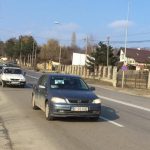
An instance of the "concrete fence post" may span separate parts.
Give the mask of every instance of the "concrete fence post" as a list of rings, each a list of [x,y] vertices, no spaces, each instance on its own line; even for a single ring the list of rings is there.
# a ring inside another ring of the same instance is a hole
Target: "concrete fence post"
[[[84,65],[83,72],[83,77],[86,78],[86,67]]]
[[[74,66],[72,64],[71,69],[71,74],[75,74],[73,73],[74,71]]]
[[[117,67],[113,67],[113,86],[116,87],[117,85]]]
[[[107,67],[103,67],[103,78],[106,78],[106,71]]]
[[[77,75],[77,66],[75,66],[74,69],[74,74]]]
[[[82,66],[80,66],[80,76],[82,76]]]
[[[80,66],[77,66],[77,75],[81,74],[80,73]]]
[[[70,65],[67,66],[68,70],[67,68],[67,74],[71,73],[69,72],[70,70]]]
[[[67,65],[67,74],[69,74],[69,65]]]
[[[98,75],[98,73],[97,68],[94,68],[94,77],[97,77]]]
[[[68,65],[65,66],[66,68],[65,67],[66,71],[65,73],[69,73],[67,72],[68,70]]]
[[[64,65],[64,73],[66,73],[66,65]]]
[[[64,74],[65,70],[65,65],[63,65],[62,67],[62,71]]]
[[[80,77],[80,70],[81,72],[80,68],[81,69],[79,65],[78,67],[78,74]]]
[[[69,65],[69,68],[68,73],[71,74],[71,65]]]
[[[147,89],[150,89],[150,70],[148,73],[148,78]]]
[[[73,66],[73,73],[75,76],[75,66]]]
[[[110,79],[111,79],[111,74],[112,66],[108,66],[108,71],[107,78]]]
[[[90,75],[89,69],[87,69],[86,74],[86,78],[89,78],[89,73]]]
[[[102,66],[99,66],[98,71],[98,79],[100,79],[102,74]]]

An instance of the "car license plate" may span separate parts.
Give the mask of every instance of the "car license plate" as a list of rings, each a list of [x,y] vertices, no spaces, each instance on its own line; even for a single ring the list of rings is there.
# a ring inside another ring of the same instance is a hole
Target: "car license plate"
[[[72,106],[71,111],[88,111],[88,107],[73,107]]]
[[[19,84],[19,82],[18,82],[13,81],[13,82],[10,83],[14,84]]]

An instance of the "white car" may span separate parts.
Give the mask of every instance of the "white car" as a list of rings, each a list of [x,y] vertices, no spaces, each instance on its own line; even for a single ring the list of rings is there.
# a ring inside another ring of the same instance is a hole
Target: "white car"
[[[2,87],[5,87],[7,85],[14,85],[22,87],[25,87],[26,83],[26,80],[24,75],[21,69],[17,67],[3,67],[0,73],[0,81],[2,85]]]

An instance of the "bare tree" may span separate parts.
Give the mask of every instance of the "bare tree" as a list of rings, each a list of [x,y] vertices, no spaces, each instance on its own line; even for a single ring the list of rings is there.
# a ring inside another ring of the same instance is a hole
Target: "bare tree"
[[[59,51],[60,47],[58,41],[53,39],[49,39],[51,40],[48,40],[46,44],[44,44],[41,48],[40,55],[40,59],[46,62],[47,61],[51,60],[52,61],[58,61],[59,57]]]

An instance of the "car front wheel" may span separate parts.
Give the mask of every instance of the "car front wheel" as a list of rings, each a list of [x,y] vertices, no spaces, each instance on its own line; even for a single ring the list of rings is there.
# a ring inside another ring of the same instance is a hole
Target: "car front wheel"
[[[25,88],[25,84],[19,86],[22,88]]]
[[[6,84],[5,81],[2,81],[2,87],[5,87]]]
[[[94,121],[98,121],[99,120],[99,116],[95,117],[92,117],[91,120]]]
[[[51,116],[50,108],[48,102],[46,102],[45,109],[45,116],[47,120],[54,120],[54,118],[55,117]]]
[[[32,99],[32,108],[35,110],[40,109],[36,106],[35,101],[35,96],[33,94]]]

